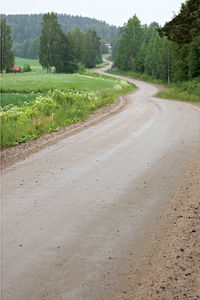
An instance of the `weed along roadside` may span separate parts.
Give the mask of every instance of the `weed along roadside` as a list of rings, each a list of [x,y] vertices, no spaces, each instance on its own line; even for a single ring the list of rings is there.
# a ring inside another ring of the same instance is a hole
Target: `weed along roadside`
[[[158,93],[157,96],[161,98],[168,99],[184,101],[197,103],[200,104],[200,79],[196,78],[190,81],[174,83],[167,83],[163,81],[154,78],[145,74],[136,73],[131,71],[123,71],[118,69],[114,69],[112,70],[108,70],[107,73],[112,74],[119,75],[131,78],[149,82],[155,84],[161,85],[163,88],[164,86],[163,90]]]
[[[2,74],[2,98],[3,100],[1,110],[1,147],[13,146],[23,142],[33,140],[46,133],[54,131],[59,131],[61,127],[75,123],[79,121],[84,122],[92,112],[107,105],[115,102],[120,95],[125,94],[134,89],[134,85],[122,80],[109,78],[88,71],[83,74],[48,74],[37,70],[29,73],[15,74]]]

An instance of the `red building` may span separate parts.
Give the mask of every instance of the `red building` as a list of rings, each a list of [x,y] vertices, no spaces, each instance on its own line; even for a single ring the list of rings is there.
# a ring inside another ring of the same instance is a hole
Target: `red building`
[[[21,67],[19,66],[13,66],[10,70],[11,72],[18,73],[22,71]]]

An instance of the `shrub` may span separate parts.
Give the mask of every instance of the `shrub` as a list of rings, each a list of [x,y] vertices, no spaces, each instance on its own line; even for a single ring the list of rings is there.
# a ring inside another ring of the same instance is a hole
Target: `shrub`
[[[24,64],[23,68],[23,72],[31,72],[32,70],[29,64]]]
[[[83,64],[79,62],[77,65],[78,69],[78,71],[77,72],[81,74],[83,74],[85,70],[85,68],[84,64]]]

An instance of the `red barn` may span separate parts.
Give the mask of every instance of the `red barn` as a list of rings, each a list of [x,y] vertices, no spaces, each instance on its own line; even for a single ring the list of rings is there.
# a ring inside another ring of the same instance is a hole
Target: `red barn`
[[[20,66],[13,66],[10,70],[12,71],[10,72],[19,73],[22,71],[22,70]]]

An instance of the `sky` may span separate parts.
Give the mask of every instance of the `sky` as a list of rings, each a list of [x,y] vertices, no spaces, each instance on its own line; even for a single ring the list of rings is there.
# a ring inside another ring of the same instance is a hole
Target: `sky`
[[[81,16],[94,18],[105,21],[111,25],[123,26],[123,24],[127,22],[129,18],[136,14],[142,24],[149,24],[154,21],[158,22],[160,25],[164,25],[164,23],[171,20],[175,14],[179,12],[182,3],[186,1],[182,0],[120,0],[70,0],[33,0],[35,1],[19,0],[15,1],[11,0],[1,0],[1,13],[8,14],[20,14],[43,13],[49,12],[64,13],[72,15],[81,15]]]

